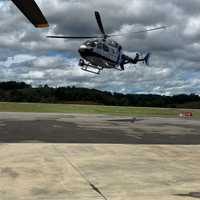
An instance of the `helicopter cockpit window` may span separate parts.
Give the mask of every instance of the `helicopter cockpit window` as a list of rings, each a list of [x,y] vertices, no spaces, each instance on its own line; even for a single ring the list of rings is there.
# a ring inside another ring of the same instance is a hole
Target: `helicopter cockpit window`
[[[97,42],[94,41],[90,42],[92,41],[87,41],[85,44],[90,47],[96,47],[97,46]]]
[[[109,52],[109,47],[107,45],[103,44],[103,50],[107,52]]]

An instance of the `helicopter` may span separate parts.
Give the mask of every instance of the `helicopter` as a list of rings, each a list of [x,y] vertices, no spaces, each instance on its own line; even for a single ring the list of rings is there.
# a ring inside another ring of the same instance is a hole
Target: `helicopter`
[[[150,53],[148,53],[143,57],[138,52],[134,58],[129,57],[129,56],[124,54],[122,50],[122,46],[117,42],[114,40],[110,38],[120,36],[122,35],[106,34],[103,25],[99,11],[95,11],[95,16],[101,35],[87,36],[55,36],[57,35],[51,36],[47,36],[47,38],[68,39],[89,39],[83,43],[78,50],[81,57],[79,61],[79,66],[81,66],[81,69],[88,72],[98,74],[104,69],[114,69],[122,71],[125,70],[125,65],[130,64],[136,64],[140,62],[142,62],[147,65],[149,65]],[[132,33],[142,33],[147,32],[154,31],[167,28],[167,26],[163,26],[155,28],[140,31],[134,32]]]

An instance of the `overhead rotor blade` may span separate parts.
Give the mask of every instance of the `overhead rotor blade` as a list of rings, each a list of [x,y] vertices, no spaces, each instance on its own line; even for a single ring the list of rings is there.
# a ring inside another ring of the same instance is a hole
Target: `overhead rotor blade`
[[[102,36],[47,36],[47,38],[51,38],[64,39],[89,39],[98,38],[102,38]]]
[[[95,15],[97,22],[98,25],[100,30],[103,35],[106,35],[105,31],[104,30],[104,29],[101,18],[100,13],[97,11],[95,11]]]
[[[47,21],[42,13],[40,9],[34,0],[12,0],[12,1],[17,7],[29,20],[36,28],[44,28],[49,26]]]
[[[143,30],[139,31],[132,32],[130,33],[136,34],[142,33],[155,31],[163,29],[165,29],[169,26],[160,26],[162,27],[158,27],[150,29]],[[117,35],[113,34],[112,36],[112,34],[108,36],[111,37],[115,37],[130,34],[128,33],[124,33],[126,34],[115,34]]]

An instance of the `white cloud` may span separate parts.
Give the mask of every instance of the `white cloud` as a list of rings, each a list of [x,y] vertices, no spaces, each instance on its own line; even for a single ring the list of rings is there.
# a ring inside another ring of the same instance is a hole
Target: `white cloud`
[[[192,37],[198,34],[199,36],[200,32],[200,16],[196,17],[198,16],[194,17],[191,17],[188,21],[187,26],[186,24],[186,29],[184,30],[184,34],[188,37]]]
[[[31,55],[25,54],[18,54],[20,55],[16,55],[12,57],[8,57],[6,61],[1,61],[0,64],[2,66],[9,67],[13,65],[13,64],[17,64],[29,61],[35,59],[36,59],[36,57]]]
[[[47,69],[51,67],[56,68],[54,67],[59,67],[58,64],[64,64],[62,63],[66,62],[65,59],[59,56],[54,56],[56,57],[50,56],[42,56],[40,57],[36,58],[38,59],[34,59],[33,63],[33,67],[43,68],[47,68]]]
[[[21,78],[26,79],[37,79],[35,80],[40,79],[42,79],[44,76],[44,72],[38,71],[31,71],[26,74],[22,74],[21,77]]]

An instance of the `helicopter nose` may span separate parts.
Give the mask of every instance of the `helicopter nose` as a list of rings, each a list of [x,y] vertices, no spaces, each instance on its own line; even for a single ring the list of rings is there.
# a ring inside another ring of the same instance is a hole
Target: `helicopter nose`
[[[90,52],[91,52],[91,48],[89,48],[85,45],[81,45],[79,49],[79,53],[82,55],[86,54]]]
[[[79,49],[79,52],[82,53],[83,53],[87,51],[87,46],[85,45],[81,45]]]

